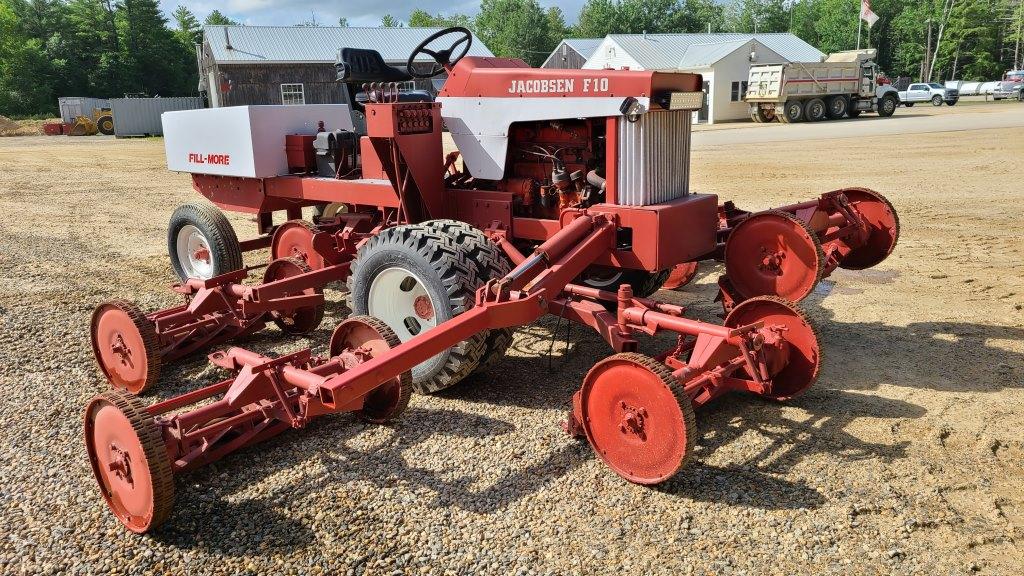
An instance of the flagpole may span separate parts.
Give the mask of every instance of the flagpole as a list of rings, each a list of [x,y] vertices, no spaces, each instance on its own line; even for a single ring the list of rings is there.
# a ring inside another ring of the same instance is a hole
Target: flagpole
[[[859,11],[857,16],[858,22],[858,26],[857,35],[856,50],[859,51],[862,31],[863,19],[861,16],[862,8],[860,13]]]

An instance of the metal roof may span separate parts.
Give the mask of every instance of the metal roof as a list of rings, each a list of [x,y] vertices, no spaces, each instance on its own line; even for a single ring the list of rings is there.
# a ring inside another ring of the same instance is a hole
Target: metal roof
[[[353,48],[376,49],[387,62],[405,62],[414,48],[429,36],[443,28],[332,27],[310,26],[231,26],[205,25],[204,36],[217,63],[334,63],[340,48],[347,47]],[[494,56],[475,34],[468,56]],[[429,56],[422,56],[416,60],[430,61]]]
[[[735,41],[701,44],[693,44],[688,47],[677,65],[678,68],[683,69],[705,68],[711,66],[726,56],[751,43],[751,40],[733,40]]]
[[[646,69],[677,69],[682,57],[691,46],[747,41],[755,39],[787,60],[801,62],[819,62],[824,54],[792,33],[765,33],[761,34],[739,33],[682,33],[680,34],[614,34],[607,36]]]
[[[570,39],[565,39],[561,42],[567,45],[579,54],[585,58],[589,58],[600,44],[603,40],[603,38],[574,38]]]

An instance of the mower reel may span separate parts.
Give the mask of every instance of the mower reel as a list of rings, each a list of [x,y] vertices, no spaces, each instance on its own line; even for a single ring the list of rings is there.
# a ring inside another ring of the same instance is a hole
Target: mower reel
[[[791,303],[777,297],[762,296],[747,300],[735,306],[725,319],[725,326],[732,328],[763,322],[765,327],[760,331],[762,344],[774,353],[767,355],[766,373],[771,379],[771,386],[759,394],[767,398],[778,401],[785,401],[799,396],[812,386],[819,374],[821,363],[821,352],[816,329],[804,313]]]
[[[117,391],[109,391],[94,398],[85,410],[85,440],[90,463],[104,499],[115,516],[130,530],[137,533],[144,533],[165,521],[170,514],[174,498],[173,474],[160,428],[137,397]]]

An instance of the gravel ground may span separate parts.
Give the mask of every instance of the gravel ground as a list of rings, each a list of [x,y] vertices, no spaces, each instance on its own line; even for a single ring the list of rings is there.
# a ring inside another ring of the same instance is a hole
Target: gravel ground
[[[546,354],[556,325],[546,320],[520,330],[509,358],[497,369],[436,397],[415,397],[406,418],[392,427],[369,427],[346,415],[327,418],[178,479],[175,512],[163,529],[148,537],[128,535],[105,508],[89,471],[81,438],[81,413],[88,398],[105,389],[88,350],[88,317],[97,302],[127,296],[147,309],[173,303],[164,242],[166,222],[175,205],[194,198],[186,177],[165,171],[161,141],[27,137],[0,139],[0,387],[6,393],[0,403],[0,573],[598,574],[603,573],[727,574],[1021,574],[1024,452],[1024,300],[1019,183],[1024,166],[1024,140],[1017,129],[906,136],[698,148],[694,154],[694,187],[757,208],[805,198],[845,185],[867,185],[889,195],[902,215],[903,237],[895,255],[873,271],[839,272],[803,305],[822,330],[826,363],[817,387],[790,405],[777,405],[742,396],[725,397],[698,413],[699,443],[693,464],[658,490],[629,485],[602,466],[588,446],[560,432],[568,400],[588,368],[609,351],[602,341],[578,328]],[[256,350],[282,352],[305,346],[324,352],[331,327],[347,314],[335,291],[323,327],[308,339],[283,339],[274,327],[245,343]],[[224,377],[199,358],[166,367],[154,401]],[[689,291],[662,295],[670,302],[693,305],[693,316],[714,321],[714,269],[708,268]],[[244,238],[254,227],[243,218],[233,219]]]

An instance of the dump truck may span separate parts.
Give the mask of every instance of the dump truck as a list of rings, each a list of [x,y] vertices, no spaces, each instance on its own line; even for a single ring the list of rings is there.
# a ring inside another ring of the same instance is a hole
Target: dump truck
[[[749,103],[751,119],[758,123],[777,121],[784,123],[841,119],[845,117],[855,118],[865,112],[874,112],[883,117],[891,116],[900,102],[898,93],[888,82],[874,61],[875,49],[839,52],[829,55],[823,62],[815,63],[792,62],[752,66],[749,72],[748,85],[744,100]]]

